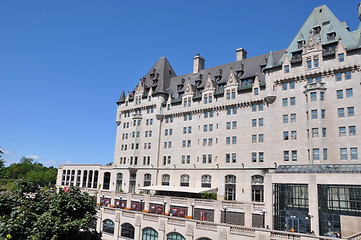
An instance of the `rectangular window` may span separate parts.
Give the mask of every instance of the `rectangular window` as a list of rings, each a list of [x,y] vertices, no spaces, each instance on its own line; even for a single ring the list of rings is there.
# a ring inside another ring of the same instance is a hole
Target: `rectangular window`
[[[237,136],[232,136],[232,144],[237,144]]]
[[[230,108],[228,108],[227,111],[227,115],[231,115],[232,112]],[[253,112],[253,107],[252,110]],[[256,111],[256,110],[255,109],[255,111]]]
[[[346,71],[345,74],[345,79],[347,80],[351,79],[351,71]]]
[[[352,147],[350,148],[351,160],[357,160],[358,158],[358,152],[357,147]]]
[[[264,153],[263,152],[259,152],[259,162],[264,162]]]
[[[252,143],[256,143],[257,141],[257,135],[252,135]]]
[[[343,90],[338,90],[336,91],[337,95],[337,99],[343,99]]]
[[[186,140],[183,140],[182,143],[182,147],[185,148],[186,146]]]
[[[314,66],[315,68],[319,67],[319,60],[318,59],[314,59]]]
[[[257,162],[257,154],[258,153],[254,152],[252,154],[252,162]]]
[[[297,131],[291,131],[291,140],[297,140]]]
[[[344,56],[345,58],[344,53],[340,53],[342,54],[338,54],[339,63],[340,62],[344,62]]]
[[[284,131],[283,134],[283,140],[289,140],[289,132],[288,131]]]
[[[257,119],[252,119],[252,127],[257,127]]]
[[[347,109],[348,113],[348,117],[351,117],[355,115],[354,111],[354,107],[348,107]]]
[[[349,135],[351,136],[355,136],[356,134],[356,126],[349,126]]]
[[[313,79],[312,78],[308,78],[307,81],[308,85],[309,84],[313,83]]]
[[[340,154],[341,160],[347,160],[347,148],[340,148]]]
[[[191,147],[191,140],[187,140],[187,147]]]
[[[312,136],[313,138],[318,137],[319,137],[319,129],[317,128],[312,128]]]
[[[235,107],[233,107],[232,112],[233,110],[233,114],[237,114],[237,108]]]
[[[312,68],[312,61],[311,60],[307,60],[307,68],[310,69]]]
[[[203,139],[203,146],[207,146],[207,139]]]
[[[351,88],[347,89],[346,90],[346,97],[348,98],[352,98],[353,96],[353,89]]]
[[[321,118],[324,119],[325,119],[325,109],[321,109]]]
[[[232,153],[232,163],[236,163],[236,157],[237,159],[236,154],[236,153]]]
[[[324,101],[325,95],[325,93],[324,92],[320,92],[320,101]]]
[[[231,138],[230,137],[226,137],[226,144],[229,145],[231,141]]]
[[[339,127],[339,136],[346,136],[346,127]]]
[[[292,106],[296,105],[296,98],[295,97],[291,97],[290,100],[290,105]]]
[[[289,83],[290,85],[290,89],[295,89],[295,82],[293,81]]]
[[[231,122],[227,122],[226,124],[226,128],[227,130],[231,129]]]
[[[282,83],[282,90],[287,90],[288,84],[286,83]]]
[[[292,161],[297,161],[297,150],[292,150]]]
[[[257,105],[253,104],[255,105],[252,105],[252,112],[258,111],[257,110]]]
[[[259,138],[258,141],[260,142],[264,142],[264,134],[259,134]]]
[[[204,132],[208,132],[208,125],[206,125],[208,124],[204,125],[203,130]]]
[[[314,148],[313,151],[313,160],[320,160],[319,152],[319,148]]]
[[[312,92],[310,93],[311,101],[317,101],[317,93],[316,92]]]
[[[212,163],[212,154],[208,154],[208,163]]]
[[[237,121],[233,121],[232,124],[232,129],[237,129]]]
[[[186,162],[186,156],[184,155],[182,155],[182,164],[185,164]]]
[[[213,131],[213,124],[209,124],[209,128],[208,126],[209,130],[209,131]]]
[[[188,133],[192,133],[192,127],[190,127],[192,126],[188,127]],[[170,130],[172,130],[171,128]],[[170,135],[172,135],[171,133]]]
[[[344,108],[338,108],[338,117],[341,118],[345,117]]]
[[[262,103],[258,105],[258,109],[259,111],[263,111],[263,104]]]
[[[296,113],[292,113],[294,114],[290,114],[291,122],[291,123],[296,122]]]
[[[259,95],[259,88],[254,88],[254,95]]]
[[[264,125],[264,119],[262,118],[257,119],[259,120],[259,125],[260,127]]]
[[[311,115],[312,119],[317,119],[318,117],[318,111],[316,110],[311,110]]]
[[[289,161],[289,151],[284,151],[284,161]]]
[[[284,106],[288,106],[288,98],[283,98],[282,101],[282,105]]]
[[[283,123],[288,123],[288,114],[284,114],[286,115],[283,115]]]
[[[326,128],[322,128],[322,137],[326,137],[327,135],[327,129]]]
[[[327,148],[323,148],[323,160],[325,160],[326,162],[327,158]]]
[[[213,145],[213,140],[214,139],[210,138],[208,140],[208,145],[211,146]]]
[[[335,81],[341,81],[342,79],[342,74],[340,73],[336,73],[335,77]]]
[[[289,65],[285,65],[284,67],[284,71],[285,73],[289,73],[289,68],[290,70]]]
[[[207,163],[207,155],[203,155],[202,158],[203,156],[202,161],[203,159],[203,163]]]

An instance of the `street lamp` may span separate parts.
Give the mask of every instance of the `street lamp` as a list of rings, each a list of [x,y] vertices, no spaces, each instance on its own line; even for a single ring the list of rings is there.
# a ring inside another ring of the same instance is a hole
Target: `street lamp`
[[[310,211],[307,215],[306,219],[308,219],[308,232],[311,233],[312,232],[311,227],[311,219],[314,218],[313,215],[311,215]]]
[[[263,208],[261,212],[262,216],[262,225],[263,223],[262,227],[265,228],[265,216],[267,213],[268,212],[264,209]]]
[[[163,215],[165,215],[165,208],[167,203],[165,199],[163,202]]]
[[[194,210],[195,204],[193,201],[191,205],[192,209],[192,217],[194,220]]]
[[[223,207],[224,213],[224,223],[227,223],[227,219],[226,216],[227,218],[226,212],[227,214],[227,206],[225,206]]]
[[[141,206],[141,211],[143,211],[143,198],[140,198]]]

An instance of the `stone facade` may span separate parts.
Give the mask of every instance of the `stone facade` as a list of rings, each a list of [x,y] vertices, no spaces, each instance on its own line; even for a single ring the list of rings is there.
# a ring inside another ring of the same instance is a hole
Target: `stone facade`
[[[246,234],[241,238],[257,238],[268,239],[289,230],[301,233],[308,233],[309,238],[320,235],[332,236],[361,232],[361,228],[348,230],[348,219],[355,218],[359,219],[361,215],[361,169],[359,152],[361,148],[360,126],[361,80],[361,60],[360,29],[351,31],[333,15],[325,5],[314,9],[287,49],[248,58],[245,49],[237,49],[237,61],[208,69],[204,68],[204,60],[200,55],[194,56],[194,68],[192,72],[178,77],[166,58],[160,58],[130,94],[122,93],[117,106],[117,131],[113,166],[89,165],[65,165],[59,168],[57,185],[64,187],[76,185],[96,196],[101,207],[97,230],[104,230],[104,225],[113,222],[114,233],[105,233],[105,239],[116,239],[120,236],[126,236],[133,226],[134,239],[141,239],[141,234],[158,234],[158,238],[176,239],[177,233],[188,239],[241,239],[232,235],[241,232]],[[325,207],[325,213],[318,211],[331,201],[340,205]],[[200,199],[205,197],[217,200]]]

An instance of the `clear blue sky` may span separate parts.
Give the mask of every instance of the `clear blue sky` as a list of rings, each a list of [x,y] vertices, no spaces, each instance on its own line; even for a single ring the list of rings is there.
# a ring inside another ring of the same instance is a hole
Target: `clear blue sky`
[[[247,50],[250,57],[286,48],[311,12],[313,8],[323,4],[327,5],[341,21],[346,21],[352,30],[356,29],[359,23],[357,12],[358,1],[353,0],[271,1],[231,1],[193,0],[171,1],[71,0],[52,1],[46,0],[1,0],[0,8],[0,146],[6,153],[4,157],[8,164],[19,161],[22,156],[31,156],[43,164],[56,166],[66,163],[96,163],[105,164],[113,161],[116,126],[115,122],[116,102],[122,90],[131,91],[140,80],[160,57],[166,56],[178,75],[192,72],[193,55],[200,53],[206,60],[206,68],[235,61],[235,49],[241,47]]]

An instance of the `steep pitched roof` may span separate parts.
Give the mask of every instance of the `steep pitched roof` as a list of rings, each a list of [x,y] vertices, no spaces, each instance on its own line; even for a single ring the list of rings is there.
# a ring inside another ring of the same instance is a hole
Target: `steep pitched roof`
[[[336,17],[326,5],[324,5],[315,8],[305,22],[290,44],[285,54],[280,60],[277,65],[282,64],[286,55],[291,59],[292,52],[303,50],[298,47],[298,42],[302,40],[308,40],[314,28],[319,27],[320,31],[317,35],[316,40],[320,45],[324,45],[329,43],[333,40],[328,39],[327,34],[331,31],[335,31],[336,35],[335,41],[342,39],[342,42],[346,49],[352,49],[360,47],[359,42],[359,34],[354,34],[348,30],[344,24]]]

